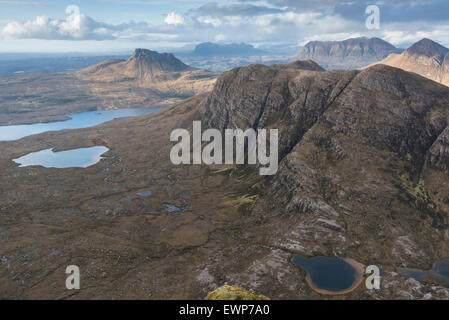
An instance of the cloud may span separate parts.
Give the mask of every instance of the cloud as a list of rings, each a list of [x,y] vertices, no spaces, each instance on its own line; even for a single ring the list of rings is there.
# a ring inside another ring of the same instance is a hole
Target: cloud
[[[398,1],[392,1],[379,3],[381,22],[386,23],[411,22],[422,21],[432,22],[439,21],[449,21],[449,1],[445,0],[437,0],[427,1],[423,0],[419,1]],[[369,2],[363,1],[355,3],[344,3],[336,5],[334,12],[347,19],[356,20],[362,20],[365,16],[364,11]]]
[[[209,3],[197,8],[199,9],[192,10],[188,13],[195,14],[201,16],[207,16],[216,18],[232,16],[254,16],[267,14],[278,13],[282,13],[283,10],[275,8],[271,8],[266,6],[247,4],[235,4],[224,6],[220,6],[216,3]]]
[[[172,45],[210,41],[247,42],[254,44],[275,43],[303,44],[311,40],[343,40],[347,38],[361,36],[378,36],[397,45],[408,44],[425,36],[443,43],[449,43],[449,28],[439,22],[447,16],[449,11],[449,1],[437,0],[429,0],[415,1],[411,4],[405,4],[405,0],[401,0],[385,2],[381,7],[381,30],[367,30],[365,26],[365,5],[369,0],[356,1],[352,0],[341,1],[337,0],[235,0],[229,5],[211,3],[188,10],[182,14],[173,11],[165,15],[163,22],[156,24],[132,21],[120,24],[109,24],[97,21],[90,17],[82,14],[71,15],[65,21],[42,16],[26,21],[7,21],[5,27],[0,29],[0,39],[33,39],[56,40],[102,40],[149,41],[148,46],[171,42]],[[435,12],[438,5],[445,9],[435,15],[435,19],[431,21],[432,14],[425,12],[424,8],[435,8],[430,11]],[[406,20],[418,16],[422,18],[413,22]],[[377,0],[370,0],[372,4]]]
[[[7,22],[4,28],[0,30],[0,38],[5,40],[30,39],[53,40],[70,40],[75,41],[96,40],[96,41],[125,39],[130,40],[144,40],[148,41],[175,40],[177,36],[174,31],[163,26],[154,26],[146,22],[141,22],[137,23],[133,21],[126,23],[116,25],[108,24],[96,21],[90,17],[83,14],[73,14],[65,20],[53,19],[46,16],[39,16],[31,20],[22,21],[16,20]]]
[[[448,46],[449,42],[449,27],[445,26],[445,27],[430,31],[419,31],[411,32],[399,30],[392,30],[383,32],[383,38],[391,43],[395,45],[407,44],[408,45],[412,44],[424,38],[428,38],[438,40],[436,39],[441,39],[441,44]]]
[[[29,20],[22,22],[17,20],[8,22],[5,27],[1,30],[1,35],[3,39],[35,39],[58,40],[101,40],[114,39],[111,30],[111,26],[106,24],[97,22],[91,18],[82,14],[78,14],[70,17],[66,20],[52,19],[46,16],[38,16],[33,20]]]
[[[27,6],[44,7],[48,7],[48,4],[40,3],[36,2],[20,1],[0,1],[0,5],[14,5]]]
[[[174,12],[172,12],[168,14],[165,19],[164,22],[169,25],[175,25],[184,24],[185,22],[183,16]]]

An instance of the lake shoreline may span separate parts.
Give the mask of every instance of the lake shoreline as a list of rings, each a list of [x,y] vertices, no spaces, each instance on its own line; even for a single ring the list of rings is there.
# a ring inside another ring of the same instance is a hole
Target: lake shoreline
[[[336,292],[323,289],[320,288],[315,285],[312,280],[309,272],[306,272],[306,281],[311,288],[318,293],[325,295],[341,295],[349,293],[353,291],[362,283],[363,279],[364,269],[364,265],[351,258],[343,258],[343,260],[353,267],[355,271],[355,277],[353,282],[351,286],[344,290],[340,291],[336,291]]]

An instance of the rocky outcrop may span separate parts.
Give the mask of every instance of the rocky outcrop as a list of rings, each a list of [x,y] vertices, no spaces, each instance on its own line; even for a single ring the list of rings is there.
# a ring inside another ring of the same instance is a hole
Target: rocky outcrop
[[[378,38],[354,38],[341,41],[313,41],[306,44],[295,57],[295,59],[311,59],[317,62],[318,64],[327,69],[355,69],[363,67],[383,59],[392,53],[399,53],[402,51],[387,42]]]
[[[449,171],[449,127],[446,128],[441,134],[432,146],[429,151],[430,155],[430,163],[443,171]]]
[[[211,292],[207,295],[206,300],[270,300],[269,298],[263,295],[257,294],[235,287],[227,285],[224,285]]]

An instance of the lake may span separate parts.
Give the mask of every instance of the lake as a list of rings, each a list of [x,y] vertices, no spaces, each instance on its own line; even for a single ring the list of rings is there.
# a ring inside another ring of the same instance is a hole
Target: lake
[[[438,261],[433,264],[432,269],[428,270],[423,270],[412,268],[403,268],[401,267],[397,269],[400,275],[413,278],[419,281],[421,281],[428,277],[441,280],[449,284],[449,262],[443,261]]]
[[[109,149],[103,146],[97,146],[93,147],[74,149],[66,151],[57,152],[53,152],[53,149],[48,149],[34,152],[13,160],[13,161],[21,165],[20,167],[32,166],[36,165],[48,168],[68,168],[75,167],[86,168],[99,162],[102,158],[102,154],[106,153]]]
[[[158,111],[162,108],[127,108],[129,109],[107,110],[103,110],[91,111],[73,114],[68,114],[69,120],[44,123],[27,124],[23,125],[0,126],[0,141],[11,141],[20,139],[25,137],[50,131],[57,131],[67,129],[77,129],[95,126],[118,118],[139,116]]]
[[[302,268],[310,277],[311,282],[319,289],[337,293],[351,288],[356,280],[356,271],[351,265],[344,260],[339,258],[333,258],[321,256],[309,258],[307,258],[297,255],[293,255],[293,259],[292,262]]]

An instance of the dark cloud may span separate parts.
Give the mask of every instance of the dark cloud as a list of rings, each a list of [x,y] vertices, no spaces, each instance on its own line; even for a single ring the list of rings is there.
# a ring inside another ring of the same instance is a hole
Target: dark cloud
[[[386,23],[424,21],[429,21],[429,22],[449,20],[449,0],[391,0],[387,1],[377,0],[283,0],[267,0],[270,4],[282,7],[287,7],[291,9],[302,11],[307,10],[325,10],[336,13],[347,19],[354,21],[364,21],[366,15],[365,10],[368,5],[377,4],[381,10],[381,20]],[[240,2],[249,4],[257,0],[239,0]]]

